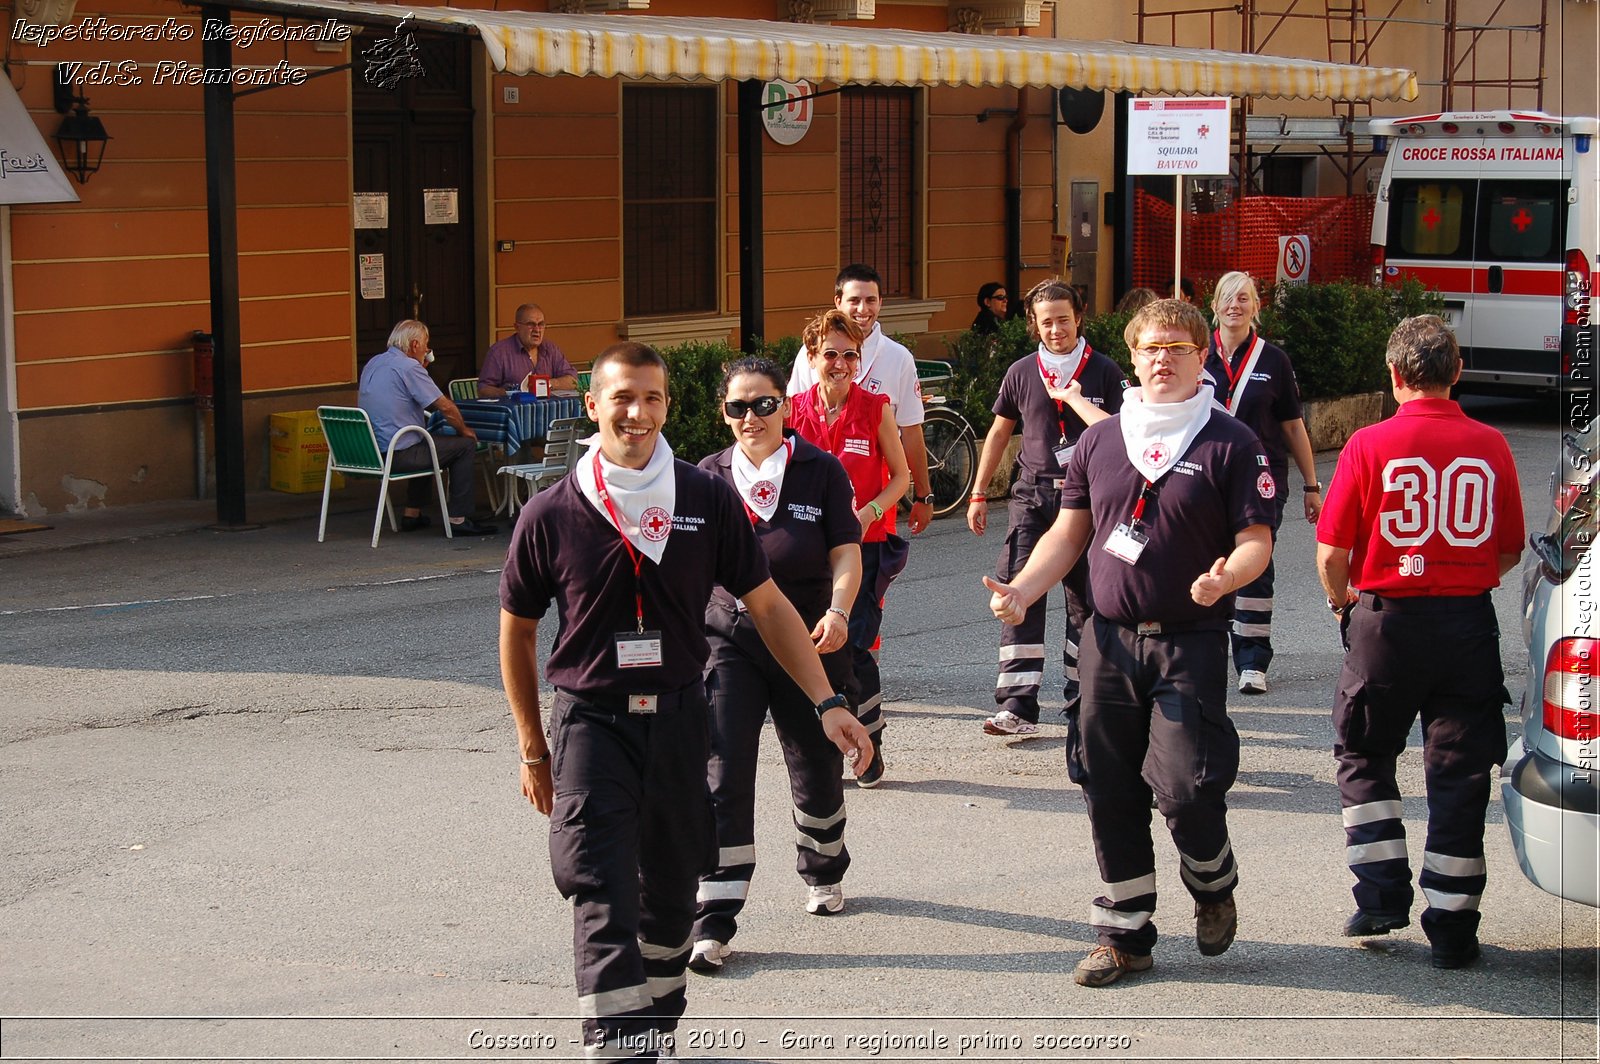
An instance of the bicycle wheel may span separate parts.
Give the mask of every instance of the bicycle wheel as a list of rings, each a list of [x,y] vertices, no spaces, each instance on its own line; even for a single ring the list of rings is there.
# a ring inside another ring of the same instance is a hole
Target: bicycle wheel
[[[974,486],[977,469],[977,453],[974,430],[960,414],[946,407],[936,407],[926,410],[923,431],[927,453],[931,488],[934,497],[933,516],[943,516],[966,505]]]

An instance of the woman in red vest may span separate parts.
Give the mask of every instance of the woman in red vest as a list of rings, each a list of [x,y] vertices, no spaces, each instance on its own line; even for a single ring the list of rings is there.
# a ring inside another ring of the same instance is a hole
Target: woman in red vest
[[[819,383],[794,398],[788,424],[804,438],[839,459],[850,477],[862,533],[862,578],[848,624],[855,683],[852,700],[858,719],[873,737],[875,757],[856,783],[863,787],[875,787],[882,779],[881,679],[875,653],[881,627],[883,599],[891,582],[905,566],[909,546],[895,533],[896,506],[910,484],[910,472],[887,396],[867,391],[854,383],[865,337],[858,325],[844,312],[830,308],[808,323],[803,333],[806,354]]]

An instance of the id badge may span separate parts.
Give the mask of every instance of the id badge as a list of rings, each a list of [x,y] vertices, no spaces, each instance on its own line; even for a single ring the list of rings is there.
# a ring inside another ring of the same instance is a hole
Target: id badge
[[[1148,536],[1126,524],[1118,524],[1105,543],[1104,548],[1107,552],[1131,565],[1136,564],[1148,543]]]
[[[661,635],[659,631],[616,633],[615,638],[618,668],[633,668],[662,665]]]
[[[654,694],[629,695],[628,710],[631,714],[651,715],[656,713],[658,696]]]
[[[1058,444],[1054,449],[1053,453],[1056,460],[1061,469],[1065,470],[1075,448],[1075,444]]]

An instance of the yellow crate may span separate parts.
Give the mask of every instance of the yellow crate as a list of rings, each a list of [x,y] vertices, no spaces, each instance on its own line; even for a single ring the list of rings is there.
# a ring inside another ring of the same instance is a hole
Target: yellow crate
[[[269,420],[269,486],[274,490],[289,493],[321,492],[324,485],[329,450],[315,409],[272,414]],[[343,475],[335,473],[332,485],[340,489],[344,482]]]

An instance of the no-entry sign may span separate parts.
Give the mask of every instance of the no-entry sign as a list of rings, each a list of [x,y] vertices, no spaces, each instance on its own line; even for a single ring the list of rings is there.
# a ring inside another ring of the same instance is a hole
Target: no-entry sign
[[[1226,175],[1229,171],[1231,97],[1186,97],[1130,100],[1128,162],[1128,172],[1136,174],[1191,175]]]

